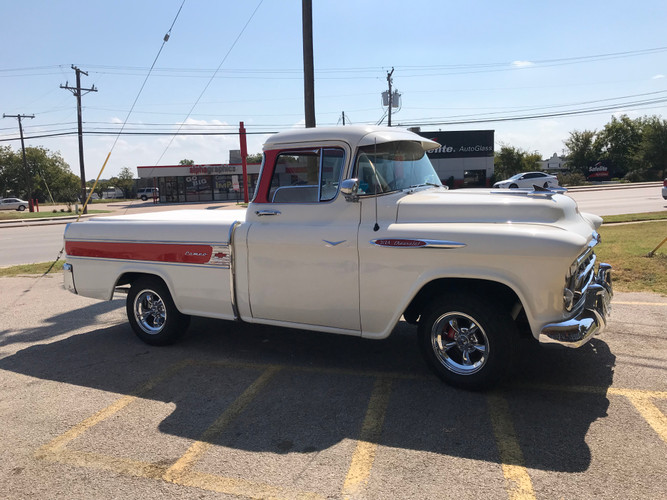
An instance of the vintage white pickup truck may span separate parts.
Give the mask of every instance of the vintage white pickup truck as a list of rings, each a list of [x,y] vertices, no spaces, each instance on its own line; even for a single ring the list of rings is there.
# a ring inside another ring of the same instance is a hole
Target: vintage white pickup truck
[[[428,365],[447,383],[470,389],[486,388],[500,381],[510,370],[520,336],[534,337],[538,342],[578,347],[605,328],[612,294],[610,265],[596,263],[594,248],[600,240],[596,230],[603,221],[597,216],[580,212],[573,199],[550,190],[448,190],[443,187],[425,152],[440,145],[406,130],[381,127],[339,127],[288,131],[271,136],[265,145],[262,168],[254,198],[246,210],[186,210],[95,218],[68,225],[65,234],[65,286],[72,292],[109,301],[117,290],[127,292],[127,315],[134,332],[147,343],[158,345],[174,342],[187,328],[191,315],[382,339],[387,337],[401,319],[418,326],[418,340]]]

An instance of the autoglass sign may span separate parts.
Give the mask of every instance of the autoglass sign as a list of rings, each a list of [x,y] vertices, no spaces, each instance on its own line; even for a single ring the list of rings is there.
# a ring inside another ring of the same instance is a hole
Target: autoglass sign
[[[430,159],[450,158],[483,157],[492,157],[494,153],[494,130],[483,130],[481,131],[456,131],[420,132],[419,135],[437,142],[442,146],[426,152]]]

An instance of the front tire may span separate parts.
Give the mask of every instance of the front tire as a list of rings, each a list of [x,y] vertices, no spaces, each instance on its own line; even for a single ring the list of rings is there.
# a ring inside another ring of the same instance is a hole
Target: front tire
[[[513,183],[509,185],[510,190],[511,189],[514,189],[518,188],[518,185],[515,183]]]
[[[190,321],[190,317],[181,313],[177,309],[169,292],[163,281],[155,277],[143,277],[133,283],[128,294],[126,304],[126,310],[129,322],[136,335],[144,342],[151,345],[167,345],[173,343],[185,333]]]
[[[24,205],[19,205],[17,209],[19,211],[24,211],[26,210],[26,206]]]
[[[142,195],[141,198],[142,201],[147,201],[147,199],[148,199],[146,195]]]
[[[420,346],[422,353],[431,369],[444,381],[453,386],[470,390],[480,390],[487,389],[501,382],[509,373],[514,360],[518,334],[510,314],[492,301],[476,295],[465,293],[463,294],[447,294],[437,297],[428,304],[420,320],[418,333]]]

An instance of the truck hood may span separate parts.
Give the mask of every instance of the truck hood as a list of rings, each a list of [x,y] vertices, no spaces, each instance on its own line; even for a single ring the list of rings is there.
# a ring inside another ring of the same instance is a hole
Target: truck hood
[[[580,214],[576,203],[570,198],[562,194],[545,193],[522,190],[505,191],[488,189],[465,189],[455,190],[429,189],[408,194],[399,200],[397,207],[396,222],[401,223],[427,223],[431,222],[476,223],[546,224],[553,225],[564,229],[583,222],[593,228],[599,225],[596,215]]]

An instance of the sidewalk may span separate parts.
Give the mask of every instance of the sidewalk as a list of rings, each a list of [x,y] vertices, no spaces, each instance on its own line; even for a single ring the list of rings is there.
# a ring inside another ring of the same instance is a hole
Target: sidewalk
[[[96,203],[87,206],[88,210],[104,210],[108,213],[81,215],[81,219],[96,217],[142,213],[176,210],[185,210],[239,209],[242,205],[232,202],[200,202],[155,204],[151,201],[122,201],[106,203]],[[11,227],[40,226],[47,225],[66,224],[76,221],[78,217],[75,213],[71,215],[54,217],[0,220],[0,228]],[[54,210],[67,209],[66,205],[41,207],[43,213],[50,213]]]

